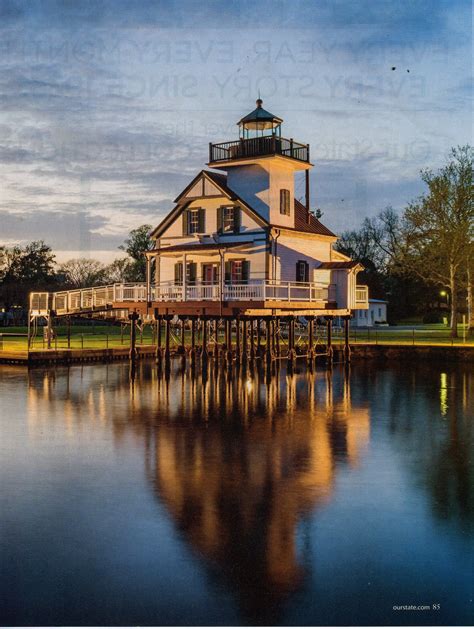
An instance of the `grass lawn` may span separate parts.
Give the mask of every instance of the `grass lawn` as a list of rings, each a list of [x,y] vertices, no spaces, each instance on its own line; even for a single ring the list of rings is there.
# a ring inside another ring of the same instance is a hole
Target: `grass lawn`
[[[451,339],[449,329],[441,324],[425,324],[411,327],[407,326],[377,327],[362,329],[352,328],[350,332],[350,344],[396,344],[419,345],[461,345],[474,346],[474,337],[467,336],[464,343],[462,325],[458,329],[459,338]],[[70,347],[74,349],[89,349],[130,347],[130,326],[125,326],[97,323],[72,325]],[[0,351],[27,351],[27,327],[0,327]],[[52,348],[68,349],[67,330],[66,326],[58,326],[53,329],[56,336],[52,343]],[[137,344],[149,345],[155,343],[151,327],[145,326],[141,335],[137,329]],[[43,328],[39,328],[31,348],[39,350],[46,348],[46,342],[43,337]],[[177,327],[172,329],[171,343],[174,347],[180,344],[180,331]],[[333,340],[335,345],[343,343],[343,330],[334,328]],[[302,343],[306,341],[306,329],[298,326],[299,337]],[[185,336],[186,344],[190,345],[190,333],[188,330]],[[325,336],[320,336],[317,341],[325,343]],[[223,342],[223,329],[218,341]],[[283,332],[283,342],[286,338],[286,332]],[[266,341],[262,333],[262,344]],[[164,330],[161,337],[164,344]]]

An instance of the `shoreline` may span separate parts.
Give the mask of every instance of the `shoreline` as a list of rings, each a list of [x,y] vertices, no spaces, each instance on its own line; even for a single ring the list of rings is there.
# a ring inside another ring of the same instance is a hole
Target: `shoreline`
[[[452,345],[430,345],[376,344],[359,344],[351,345],[351,361],[365,360],[388,361],[401,358],[411,360],[424,360],[428,359],[443,362],[474,363],[474,346]],[[129,360],[129,348],[116,348],[72,349],[17,351],[0,351],[0,364],[14,364],[28,366],[51,364],[60,364],[120,361]],[[149,345],[141,346],[136,346],[137,360],[155,357],[156,346]],[[343,349],[336,346],[334,350],[334,359],[336,363],[343,354]],[[325,354],[316,354],[316,364],[324,359]],[[182,354],[174,350],[172,357],[182,358]],[[305,360],[305,355],[297,356],[297,360]]]

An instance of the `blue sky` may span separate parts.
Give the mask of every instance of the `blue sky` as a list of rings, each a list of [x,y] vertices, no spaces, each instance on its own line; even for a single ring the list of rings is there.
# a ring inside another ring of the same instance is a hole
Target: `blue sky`
[[[60,259],[86,254],[106,261],[121,255],[117,248],[130,229],[146,222],[156,225],[172,207],[172,200],[207,161],[208,142],[231,140],[237,136],[236,120],[252,109],[259,90],[266,108],[284,118],[283,135],[310,144],[314,168],[311,176],[312,206],[322,208],[325,223],[338,234],[390,204],[399,209],[422,191],[419,169],[441,167],[451,146],[472,142],[471,100],[472,80],[471,2],[459,1],[277,1],[100,1],[58,0],[54,2],[0,0],[0,243],[10,243],[42,238],[58,251]],[[304,195],[302,180],[297,186],[297,195]]]

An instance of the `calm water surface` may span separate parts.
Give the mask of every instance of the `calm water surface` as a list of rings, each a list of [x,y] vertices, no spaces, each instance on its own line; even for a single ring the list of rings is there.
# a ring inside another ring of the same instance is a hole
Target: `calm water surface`
[[[30,370],[0,365],[0,565],[1,625],[346,624],[470,624],[473,620],[473,458],[474,374],[465,368],[417,365],[392,368],[370,364],[355,364],[348,373],[336,366],[332,372],[287,374],[283,368],[273,380],[257,372],[232,377],[210,371],[207,380],[174,370],[169,379],[159,377],[153,364],[142,363],[132,384],[127,364],[77,366]],[[427,605],[440,604],[439,611],[393,611],[393,605]]]

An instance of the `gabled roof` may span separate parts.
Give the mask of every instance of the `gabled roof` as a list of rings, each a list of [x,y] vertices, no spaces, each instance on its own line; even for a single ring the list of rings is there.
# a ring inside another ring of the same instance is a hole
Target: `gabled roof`
[[[238,202],[254,219],[258,223],[265,228],[269,225],[267,221],[237,194],[227,186],[227,176],[223,174],[205,170],[201,170],[198,174],[178,196],[175,200],[176,205],[173,209],[150,234],[151,238],[156,238],[170,225],[186,206],[194,200],[194,198],[186,198],[186,193],[203,177],[207,179],[217,186],[225,197]]]
[[[233,201],[237,201],[259,224],[265,227],[271,226],[267,220],[256,211],[233,190],[227,184],[227,175],[213,171],[201,170],[198,174],[178,196],[175,200],[176,206],[151,233],[151,237],[156,238],[165,229],[170,225],[181,212],[195,198],[186,198],[186,194],[192,189],[199,179],[204,177],[215,185],[222,193],[222,195]],[[314,234],[336,238],[337,236],[320,222],[312,213],[308,223],[306,207],[302,203],[295,199],[295,227],[290,227],[275,225],[275,227],[298,232]]]

